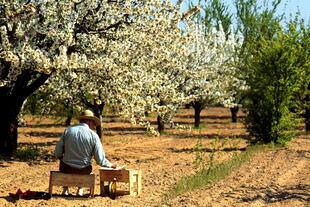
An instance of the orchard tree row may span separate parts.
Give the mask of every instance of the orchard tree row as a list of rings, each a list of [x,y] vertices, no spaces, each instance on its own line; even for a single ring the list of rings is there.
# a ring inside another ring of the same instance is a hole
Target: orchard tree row
[[[158,135],[164,130],[164,124],[170,122],[179,108],[185,104],[192,104],[195,110],[195,125],[199,127],[200,111],[209,104],[220,104],[236,112],[241,103],[248,109],[247,127],[252,135],[265,142],[275,141],[281,143],[290,139],[286,132],[292,125],[287,122],[293,109],[309,115],[309,29],[297,18],[288,22],[286,27],[282,28],[279,23],[280,19],[274,16],[274,11],[281,1],[273,2],[273,8],[257,9],[257,1],[236,1],[238,22],[237,26],[232,27],[232,17],[223,3],[218,0],[202,2],[182,13],[182,0],[175,5],[169,1],[151,0],[23,0],[0,0],[0,95],[1,99],[0,136],[0,154],[12,155],[17,147],[17,139],[18,117],[27,99],[31,96],[41,97],[44,112],[50,114],[56,113],[59,105],[65,106],[69,114],[90,107],[100,119],[105,106],[109,106],[121,116],[128,118],[134,124],[139,124],[147,128],[149,132]],[[153,128],[146,119],[146,115],[151,113],[157,115],[158,129]],[[101,126],[96,130],[101,135]]]

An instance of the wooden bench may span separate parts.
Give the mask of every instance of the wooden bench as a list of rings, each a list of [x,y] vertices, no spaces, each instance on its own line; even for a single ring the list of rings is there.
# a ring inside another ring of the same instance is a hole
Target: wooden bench
[[[50,174],[49,189],[49,193],[52,197],[52,194],[53,186],[59,186],[78,187],[89,187],[90,189],[90,196],[92,197],[94,196],[95,182],[95,175],[93,174],[86,175],[76,174],[70,174],[62,173],[58,171],[51,171]]]
[[[133,169],[125,169],[117,170],[110,168],[101,168],[99,169],[100,179],[100,194],[103,195],[109,194],[108,188],[109,189],[110,182],[120,182],[129,183],[129,189],[127,192],[131,195],[137,195],[141,194],[142,190],[142,175],[141,170]],[[109,182],[107,186],[106,187],[105,182]]]

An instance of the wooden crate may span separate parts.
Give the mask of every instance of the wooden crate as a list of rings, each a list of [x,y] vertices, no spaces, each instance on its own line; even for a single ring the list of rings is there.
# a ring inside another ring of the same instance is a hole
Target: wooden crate
[[[53,185],[54,186],[59,186],[78,187],[89,187],[90,189],[90,196],[92,197],[94,196],[95,180],[95,175],[93,174],[86,175],[76,174],[72,174],[62,173],[58,171],[52,171],[50,172],[49,191],[50,195],[52,196]]]
[[[109,184],[114,181],[119,182],[128,183],[129,185],[129,189],[127,192],[131,195],[137,195],[141,194],[142,190],[142,174],[141,170],[133,169],[125,169],[117,170],[109,168],[101,168],[99,169],[100,179],[100,194],[103,195],[109,194],[108,188]],[[104,185],[107,183],[108,185]]]

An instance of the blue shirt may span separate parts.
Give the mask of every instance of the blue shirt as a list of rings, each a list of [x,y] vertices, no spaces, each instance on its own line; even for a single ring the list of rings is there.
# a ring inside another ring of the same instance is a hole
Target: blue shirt
[[[86,167],[92,164],[92,156],[94,156],[95,160],[98,165],[107,167],[111,167],[112,163],[111,163],[106,159],[104,151],[98,135],[90,129],[88,125],[84,123],[80,123],[80,124],[67,128],[62,135],[60,139],[56,144],[55,153],[56,157],[63,160],[67,164],[73,167],[82,168]]]

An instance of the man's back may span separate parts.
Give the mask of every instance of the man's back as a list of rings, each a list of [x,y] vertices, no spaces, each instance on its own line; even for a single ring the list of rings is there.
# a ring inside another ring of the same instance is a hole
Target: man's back
[[[91,160],[96,143],[96,138],[99,139],[95,133],[85,124],[82,123],[75,126],[70,127],[66,129],[63,135],[64,147],[64,155],[63,160],[66,164],[71,165],[71,166],[80,168],[85,167],[91,165]]]

